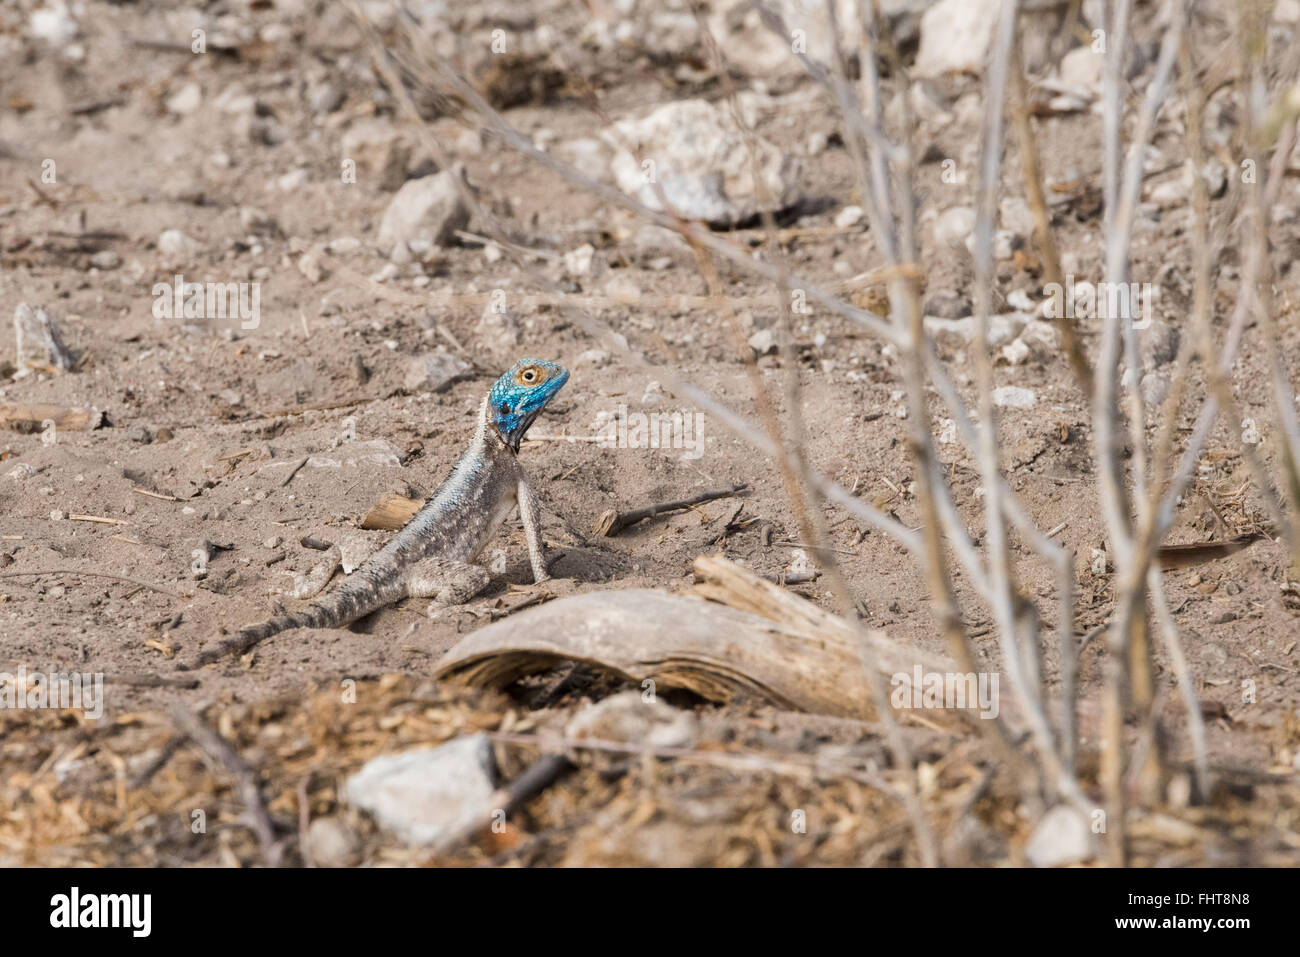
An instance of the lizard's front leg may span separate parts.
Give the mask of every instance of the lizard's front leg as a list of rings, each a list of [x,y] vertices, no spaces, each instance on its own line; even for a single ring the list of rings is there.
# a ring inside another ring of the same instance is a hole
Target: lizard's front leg
[[[531,489],[526,475],[521,473],[517,489],[518,506],[524,527],[534,579],[534,583],[541,583],[549,579],[544,543],[542,537],[539,504]]]
[[[437,604],[462,604],[480,593],[490,582],[491,576],[487,569],[481,566],[463,562],[431,557],[422,560],[413,565],[407,574],[406,589],[410,597],[434,599]]]

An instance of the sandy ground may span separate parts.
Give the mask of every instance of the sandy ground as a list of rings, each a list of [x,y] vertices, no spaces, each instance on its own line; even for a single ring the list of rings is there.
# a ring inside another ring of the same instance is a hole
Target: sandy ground
[[[415,684],[460,637],[533,594],[522,529],[512,516],[490,549],[504,551],[505,569],[485,596],[430,619],[425,601],[409,600],[347,629],[286,632],[248,658],[203,669],[195,688],[137,686],[139,676],[185,677],[176,667],[229,630],[264,617],[321,558],[300,539],[344,540],[385,493],[431,495],[468,441],[485,387],[511,362],[479,328],[483,294],[503,288],[522,327],[516,352],[564,363],[573,376],[520,451],[545,502],[544,535],[561,556],[546,594],[629,587],[685,588],[694,557],[717,550],[766,574],[790,569],[799,536],[776,469],[707,415],[701,451],[609,448],[557,436],[592,436],[602,412],[699,410],[622,357],[602,351],[558,310],[526,302],[528,274],[465,238],[377,283],[388,256],[373,241],[391,194],[372,177],[340,182],[340,140],[357,122],[393,118],[394,99],[374,81],[363,40],[340,5],[299,3],[222,4],[201,13],[213,36],[244,26],[227,48],[189,52],[191,12],[169,4],[87,2],[79,18],[81,57],[27,35],[29,2],[0,11],[0,314],[26,302],[44,306],[82,360],[74,372],[15,376],[12,336],[0,333],[0,401],[102,409],[105,425],[92,431],[0,432],[0,573],[78,568],[137,578],[169,591],[63,572],[0,580],[0,668],[101,672],[127,682],[109,686],[107,720],[162,713],[177,700],[253,720],[261,701],[288,723],[310,689],[398,674]],[[636,347],[752,418],[757,411],[733,337],[712,308],[664,304],[665,297],[706,291],[688,249],[667,237],[639,234],[629,219],[490,139],[465,136],[469,121],[432,103],[427,120],[487,207],[506,219],[520,243],[546,253],[538,268],[579,296],[636,288],[638,303],[592,307]],[[1257,774],[1289,768],[1297,752],[1294,707],[1300,685],[1300,595],[1288,581],[1285,548],[1266,540],[1226,560],[1170,573],[1166,585],[1207,712],[1213,760]],[[897,358],[851,324],[817,310],[795,331],[813,464],[911,527],[919,526]],[[1089,567],[1104,538],[1093,472],[1088,408],[1059,353],[996,368],[997,384],[1032,389],[1036,404],[1002,414],[1004,466],[1031,516],[1076,553],[1080,633],[1109,617],[1111,578]],[[802,205],[783,217],[791,266],[827,286],[880,265],[867,223],[836,229],[837,213],[861,196],[832,101],[809,81],[767,77],[757,132],[799,160]],[[968,170],[978,136],[979,81],[951,76],[932,85],[951,116],[918,124],[927,297],[941,291],[971,302],[970,256],[931,241],[940,213],[972,202],[973,181],[945,183],[943,157]],[[828,506],[825,515],[864,620],[902,642],[942,652],[920,571],[897,545]],[[724,88],[700,51],[663,58],[630,42],[623,55],[593,51],[576,70],[615,119],[686,95],[724,101]],[[1237,443],[1220,424],[1168,541],[1217,539],[1255,522],[1263,514]],[[1133,276],[1161,284],[1157,318],[1180,329],[1189,305],[1191,209],[1183,202],[1145,207],[1135,232]],[[181,272],[197,281],[260,282],[261,324],[155,318],[153,287]],[[1099,119],[1085,111],[1043,117],[1038,128],[1048,183],[1100,182]],[[601,124],[574,93],[538,82],[505,111],[513,126],[550,145],[587,137]],[[587,12],[539,3],[452,13],[465,37],[546,23],[571,42]],[[1101,275],[1100,213],[1081,188],[1056,214],[1057,240],[1077,276]],[[743,481],[751,493],[644,523],[612,539],[590,532],[600,513],[674,498]],[[25,715],[0,719],[15,736],[9,774],[31,774],[63,752],[58,729]],[[1261,455],[1273,462],[1266,364],[1252,329],[1236,374],[1238,401],[1266,430]],[[1212,211],[1227,240],[1216,261],[1215,326],[1221,334],[1237,285],[1236,182]],[[783,813],[763,811],[763,783],[704,770],[680,787],[733,795],[730,813],[772,816],[754,827],[783,833]],[[983,534],[979,474],[960,444],[941,446],[957,505],[978,539]],[[470,365],[470,375],[440,393],[405,387],[411,357],[445,348]],[[767,286],[724,267],[723,279],[755,330],[773,324],[777,302]],[[1278,255],[1277,319],[1291,365],[1300,361],[1290,255]],[[962,576],[955,583],[984,664],[997,668],[996,632]],[[998,295],[1042,292],[1031,255],[998,262]],[[1056,593],[1050,570],[1015,544],[1025,595],[1047,609]],[[1251,837],[1295,853],[1296,803],[1287,801]],[[1167,657],[1156,653],[1175,759],[1189,757]],[[796,851],[752,851],[713,847],[713,862],[813,861]],[[1081,655],[1083,694],[1097,696],[1105,657],[1099,641]],[[1154,140],[1162,163],[1176,174],[1184,143],[1167,123]],[[972,372],[964,346],[940,348],[968,399]],[[640,851],[607,849],[610,859],[673,861],[637,829]],[[320,274],[301,264],[305,253],[350,236],[357,248],[323,258]],[[591,274],[568,275],[562,256],[589,242],[597,260]],[[786,359],[764,356],[758,366],[779,407]],[[599,787],[631,789],[586,771],[587,807],[613,806]],[[518,700],[473,700],[473,714],[528,714]],[[1300,228],[1292,212],[1274,227],[1275,248],[1294,250]],[[98,859],[140,862],[139,845],[121,836]],[[843,820],[871,813],[863,788],[847,787]],[[196,242],[179,256],[159,248],[163,231],[179,229]],[[1006,194],[1023,196],[1014,143],[1004,165]],[[869,848],[849,842],[822,862],[870,861]],[[559,810],[537,812],[536,829],[582,826]],[[740,728],[773,719],[743,707],[719,714]],[[242,92],[258,103],[252,119],[221,107]],[[754,522],[714,543],[739,504]],[[805,750],[829,741],[794,734],[770,739]],[[195,847],[149,859],[172,863],[203,856]],[[178,112],[174,97],[196,84],[194,110]],[[68,851],[108,824],[54,841]],[[204,541],[214,546],[201,577],[191,570]],[[1083,320],[1084,344],[1095,350],[1099,324]],[[797,590],[831,608],[824,584]],[[877,851],[885,862],[912,862],[911,851]],[[1289,179],[1280,203],[1293,211],[1298,187]],[[1057,681],[1057,649],[1046,648],[1049,681]],[[705,833],[727,814],[686,823]],[[765,237],[752,229],[733,237],[758,247]],[[56,181],[41,181],[45,160],[55,161]],[[534,860],[560,863],[554,847]],[[407,173],[429,159],[416,150]]]

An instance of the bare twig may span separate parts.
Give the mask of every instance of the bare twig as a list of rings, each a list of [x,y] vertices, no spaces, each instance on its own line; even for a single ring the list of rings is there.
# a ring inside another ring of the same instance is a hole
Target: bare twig
[[[622,512],[613,509],[605,511],[598,520],[594,529],[596,533],[608,537],[614,536],[623,530],[644,520],[668,512],[677,511],[707,502],[732,496],[744,491],[749,487],[746,483],[740,483],[729,487],[705,491],[685,499],[646,506]]]
[[[245,822],[259,840],[265,864],[270,867],[279,866],[283,849],[276,839],[274,828],[261,796],[256,772],[224,737],[211,728],[189,708],[182,704],[177,704],[170,710],[178,728],[213,760],[225,766],[236,779],[237,789],[245,808]]]
[[[133,577],[89,570],[66,568],[57,568],[37,571],[18,571],[0,572],[0,578],[57,575],[75,575],[108,579],[120,581],[142,587],[179,599],[194,598],[192,594],[188,595],[173,591],[163,586]]]

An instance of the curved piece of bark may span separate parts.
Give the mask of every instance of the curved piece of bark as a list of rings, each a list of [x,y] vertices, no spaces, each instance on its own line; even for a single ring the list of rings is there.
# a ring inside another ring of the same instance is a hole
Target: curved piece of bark
[[[857,630],[841,617],[824,610],[799,596],[770,582],[741,565],[717,555],[699,557],[694,561],[695,592],[713,600],[785,625],[801,633],[822,635],[842,643],[852,643]],[[949,658],[898,643],[879,630],[863,629],[863,639],[871,644],[882,673],[891,678],[905,674],[909,679],[906,683],[910,690],[912,671],[918,663],[926,673],[950,674],[961,671]],[[1020,704],[1014,694],[999,695],[1000,714],[1010,729],[1018,735],[1028,727]],[[1080,730],[1086,734],[1094,734],[1100,717],[1094,703],[1084,700],[1077,703]],[[1048,700],[1047,709],[1058,720],[1065,703],[1058,700]],[[927,710],[927,718],[945,723],[944,716],[950,712]]]
[[[440,679],[455,678],[471,684],[498,687],[562,661],[577,661],[637,682],[652,679],[659,688],[683,688],[717,703],[753,697],[781,708],[864,718],[873,717],[868,690],[855,655],[840,642],[811,637],[765,619],[692,596],[642,589],[586,593],[539,606],[482,628],[463,639],[439,662],[434,675]]]
[[[721,556],[696,559],[696,592],[685,595],[642,589],[593,592],[556,601],[497,622],[467,636],[446,654],[437,667],[435,677],[497,688],[562,661],[577,661],[638,683],[651,678],[660,688],[682,688],[719,703],[750,697],[786,709],[870,720],[876,718],[855,631],[844,621]],[[917,665],[926,673],[956,671],[949,659],[895,642],[879,630],[866,630],[862,639],[871,643],[881,672],[910,688]],[[959,726],[963,719],[955,712],[932,712],[930,720]]]

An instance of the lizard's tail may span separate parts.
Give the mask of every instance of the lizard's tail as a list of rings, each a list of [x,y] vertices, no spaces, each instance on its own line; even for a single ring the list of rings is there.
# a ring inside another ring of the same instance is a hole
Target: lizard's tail
[[[360,571],[338,588],[302,610],[291,612],[281,612],[262,622],[241,628],[235,635],[200,653],[193,667],[201,667],[230,655],[242,654],[261,642],[283,631],[299,628],[316,627],[343,627],[400,597],[402,593],[380,587]]]

